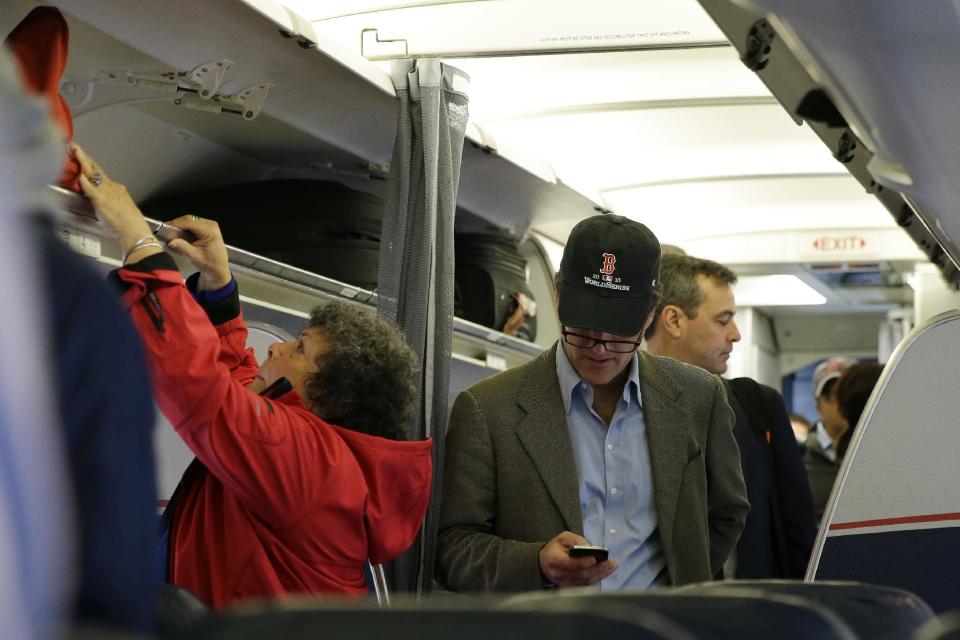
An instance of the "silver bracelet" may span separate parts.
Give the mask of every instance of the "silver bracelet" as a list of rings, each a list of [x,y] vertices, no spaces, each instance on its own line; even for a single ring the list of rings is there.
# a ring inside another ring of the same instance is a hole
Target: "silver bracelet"
[[[125,265],[130,256],[136,251],[144,248],[153,247],[163,249],[163,245],[151,234],[136,241],[123,256],[122,263]]]

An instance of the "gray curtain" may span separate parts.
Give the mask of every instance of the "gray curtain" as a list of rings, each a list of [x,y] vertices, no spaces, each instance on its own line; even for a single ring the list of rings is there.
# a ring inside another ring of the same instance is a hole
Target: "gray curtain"
[[[382,233],[378,293],[378,314],[402,327],[409,344],[417,354],[421,365],[417,409],[408,431],[412,439],[433,438],[434,484],[422,534],[410,551],[393,563],[390,573],[393,590],[428,592],[432,581],[447,413],[447,399],[452,337],[454,256],[453,227],[464,137],[468,117],[466,88],[469,81],[465,74],[434,59],[394,61],[391,72],[399,103],[397,134],[389,177]]]

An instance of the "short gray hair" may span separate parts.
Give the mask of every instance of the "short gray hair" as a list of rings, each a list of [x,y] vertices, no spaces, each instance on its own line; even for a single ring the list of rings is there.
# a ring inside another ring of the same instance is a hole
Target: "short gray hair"
[[[648,340],[654,335],[658,319],[667,305],[678,306],[690,318],[695,318],[704,299],[704,295],[698,280],[698,276],[709,278],[718,283],[733,286],[737,281],[737,276],[733,271],[717,262],[685,255],[667,253],[662,256],[660,278],[658,287],[661,295],[655,311],[655,319],[646,332],[644,337]]]

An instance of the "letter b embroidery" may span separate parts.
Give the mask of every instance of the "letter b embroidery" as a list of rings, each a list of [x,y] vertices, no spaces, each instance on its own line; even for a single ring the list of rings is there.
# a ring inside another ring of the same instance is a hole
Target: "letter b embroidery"
[[[602,274],[609,275],[615,272],[615,266],[616,258],[614,254],[607,253],[603,253],[603,265],[601,271]]]

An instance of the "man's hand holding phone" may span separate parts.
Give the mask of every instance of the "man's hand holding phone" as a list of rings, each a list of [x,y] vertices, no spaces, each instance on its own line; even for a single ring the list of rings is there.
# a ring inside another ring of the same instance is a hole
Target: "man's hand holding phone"
[[[598,560],[597,556],[603,555],[596,551],[584,555],[583,547],[596,550],[601,548],[591,546],[585,538],[568,531],[559,534],[545,545],[539,552],[539,562],[542,573],[551,583],[559,587],[590,586],[598,583],[612,573],[618,567],[615,560]],[[580,554],[580,557],[574,557],[570,554],[575,547],[582,547],[574,554]]]

